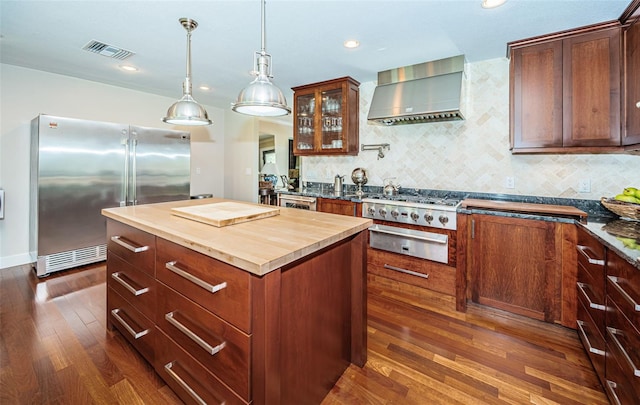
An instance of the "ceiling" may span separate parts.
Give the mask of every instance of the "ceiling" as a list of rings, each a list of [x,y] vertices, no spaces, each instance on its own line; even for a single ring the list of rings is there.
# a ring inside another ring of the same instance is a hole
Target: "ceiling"
[[[252,79],[253,53],[260,50],[260,0],[156,1],[62,1],[0,0],[0,62],[75,77],[179,99],[186,70],[186,31],[177,20],[182,17],[194,18],[199,25],[192,35],[192,64],[193,96],[199,103],[227,109],[238,94]],[[605,21],[618,19],[631,0],[511,0],[497,9],[482,9],[479,0],[268,0],[266,6],[266,51],[272,55],[274,82],[282,89],[291,105],[291,87],[349,75],[361,82],[376,81],[378,71],[464,54],[468,62],[505,57],[507,42]],[[82,50],[91,39],[135,52],[126,60],[117,60]],[[361,44],[357,49],[345,49],[342,44],[346,39],[357,39]],[[118,66],[123,64],[135,65],[139,70],[134,73],[122,71]],[[207,92],[198,87],[203,84],[211,88]]]

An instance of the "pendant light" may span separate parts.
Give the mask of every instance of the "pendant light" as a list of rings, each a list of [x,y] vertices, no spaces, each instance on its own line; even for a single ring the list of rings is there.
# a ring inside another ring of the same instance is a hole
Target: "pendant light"
[[[254,68],[252,72],[256,77],[249,85],[240,92],[237,101],[232,104],[232,110],[239,113],[257,116],[279,116],[288,114],[292,111],[287,105],[286,100],[279,88],[273,84],[269,79],[273,77],[271,73],[271,55],[266,53],[265,16],[265,0],[261,1],[261,51],[254,54]]]
[[[196,21],[188,18],[182,18],[178,20],[187,32],[187,58],[186,77],[183,86],[183,97],[175,103],[168,109],[167,114],[162,120],[166,123],[177,125],[209,125],[213,123],[209,118],[206,110],[192,98],[191,93],[192,88],[191,77],[191,33],[198,25]]]

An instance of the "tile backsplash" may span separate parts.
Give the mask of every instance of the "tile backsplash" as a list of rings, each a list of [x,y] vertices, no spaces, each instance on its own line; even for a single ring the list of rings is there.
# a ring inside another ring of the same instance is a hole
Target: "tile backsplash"
[[[403,125],[387,127],[368,123],[366,118],[376,82],[367,82],[360,85],[360,144],[390,143],[390,148],[382,159],[377,158],[377,151],[360,151],[358,156],[318,156],[302,158],[302,175],[304,181],[332,183],[336,174],[345,175],[345,183],[351,183],[350,174],[355,167],[363,167],[368,171],[369,185],[383,185],[384,179],[392,178],[404,188],[413,188],[587,199],[597,200],[603,196],[614,196],[627,186],[640,187],[640,156],[625,154],[512,155],[509,150],[509,61],[505,58],[466,64],[467,83],[465,121]],[[581,181],[590,183],[590,192],[578,192]],[[506,188],[506,177],[513,177],[513,188]]]

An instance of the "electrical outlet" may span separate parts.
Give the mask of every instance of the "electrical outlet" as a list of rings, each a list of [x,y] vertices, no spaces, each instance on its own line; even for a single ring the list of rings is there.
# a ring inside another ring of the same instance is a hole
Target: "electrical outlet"
[[[516,188],[515,187],[515,178],[509,176],[505,178],[505,188],[512,189]]]
[[[579,182],[578,188],[578,192],[581,193],[587,193],[591,192],[591,188],[590,179],[581,179]]]

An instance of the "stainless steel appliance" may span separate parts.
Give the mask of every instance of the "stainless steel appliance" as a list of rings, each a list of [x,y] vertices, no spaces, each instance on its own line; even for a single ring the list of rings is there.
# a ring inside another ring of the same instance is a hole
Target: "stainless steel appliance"
[[[444,264],[455,267],[455,263],[451,263],[452,253],[456,243],[456,211],[461,201],[440,198],[417,196],[408,196],[400,194],[395,196],[379,195],[370,196],[362,200],[362,217],[374,219],[374,225],[369,228],[370,233],[369,244],[370,248]],[[392,255],[384,257],[390,260],[383,265],[384,269],[405,273],[424,278],[429,278],[429,273],[424,271],[427,266],[417,265],[413,268],[405,268],[409,262],[397,259]]]
[[[106,259],[106,219],[100,214],[103,208],[186,199],[190,199],[190,136],[188,132],[138,127],[125,124],[98,122],[45,115],[40,115],[31,122],[30,244],[30,254],[38,276],[42,277],[50,273]]]
[[[317,205],[317,199],[314,197],[310,197],[295,195],[278,193],[278,205],[284,207],[302,209],[313,211],[316,211]]]

